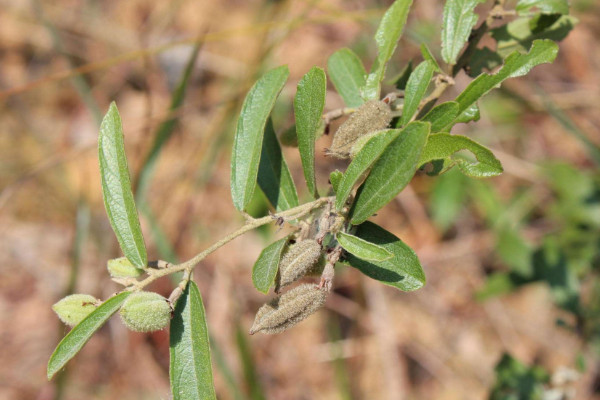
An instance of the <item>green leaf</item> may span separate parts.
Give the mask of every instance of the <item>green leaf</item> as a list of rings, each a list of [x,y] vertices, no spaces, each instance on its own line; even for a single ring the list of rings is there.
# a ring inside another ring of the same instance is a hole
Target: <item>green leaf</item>
[[[329,181],[330,181],[334,193],[338,193],[339,185],[342,179],[343,175],[342,171],[336,170],[330,173]]]
[[[371,136],[359,152],[355,156],[345,172],[336,192],[336,208],[339,212],[343,208],[353,188],[356,184],[364,175],[367,171],[377,160],[386,148],[402,131],[398,129],[390,129],[378,132]]]
[[[394,52],[403,30],[412,1],[413,0],[396,0],[385,13],[381,21],[375,36],[378,54],[372,66],[371,71],[367,77],[362,96],[365,100],[379,99],[380,95],[381,85],[380,84],[384,77],[387,64]]]
[[[346,259],[349,264],[360,271],[364,274],[387,285],[395,287],[403,291],[411,291],[419,289],[425,284],[426,280],[425,275],[418,259],[413,250],[394,235],[376,224],[370,222],[366,222],[358,226],[356,236],[370,243],[378,245],[393,254],[393,257],[384,261],[367,261],[359,258],[351,254],[347,254]]]
[[[539,15],[531,19],[527,18],[520,18],[516,20],[490,31],[490,35],[497,41],[496,53],[503,58],[515,51],[523,53],[528,52],[534,40],[545,39],[549,39],[555,41],[559,41],[563,40],[578,22],[577,18],[565,15]]]
[[[282,253],[287,243],[288,239],[287,237],[276,241],[263,249],[253,267],[252,274],[252,281],[257,290],[266,294],[274,282],[278,269]]]
[[[516,11],[520,14],[527,12],[533,7],[537,7],[540,12],[544,14],[569,14],[569,5],[567,0],[519,0],[516,6]]]
[[[360,59],[351,49],[344,48],[337,51],[330,56],[327,63],[327,68],[329,76],[334,86],[343,99],[347,107],[358,107],[364,103],[361,94],[361,88],[365,85],[366,79],[366,72]]]
[[[408,80],[405,91],[405,97],[402,114],[399,125],[404,126],[409,123],[417,111],[420,103],[423,98],[432,78],[434,70],[434,64],[429,61],[424,61],[415,68]]]
[[[244,101],[238,122],[234,142],[231,163],[231,192],[235,208],[243,212],[253,196],[256,186],[262,148],[263,134],[267,120],[277,97],[284,85],[289,75],[288,66],[280,66],[269,71],[262,76],[249,91]]]
[[[314,159],[315,159],[315,144],[316,134],[322,126],[322,115],[325,103],[326,85],[326,79],[325,72],[320,67],[314,67],[298,82],[297,92],[294,99],[294,108],[299,149],[305,178],[309,192],[314,199],[320,197],[317,192]]]
[[[369,175],[358,191],[351,213],[351,222],[356,225],[363,222],[395,197],[411,180],[416,170],[420,156],[429,134],[430,124],[417,121],[409,124],[387,147],[374,165]]]
[[[471,82],[467,87],[455,100],[459,105],[459,113],[463,112],[471,106],[480,98],[494,88],[501,84],[505,79],[509,78],[522,76],[526,74],[534,67],[540,64],[547,63],[551,63],[556,57],[558,50],[558,45],[550,40],[537,40],[533,42],[530,52],[526,54],[522,54],[518,52],[514,52],[506,58],[504,65],[496,74],[482,74]]]
[[[440,104],[432,109],[422,118],[422,121],[431,123],[431,132],[435,133],[439,132],[443,130],[456,119],[458,112],[458,104],[455,102],[446,102]]]
[[[188,285],[176,304],[170,326],[170,364],[169,373],[173,400],[216,399],[213,383],[209,338],[204,307],[199,289],[193,281],[189,281]]]
[[[337,240],[344,250],[365,261],[384,261],[390,259],[394,255],[383,247],[360,238],[343,232],[339,232],[335,235]]]
[[[443,233],[458,220],[461,210],[465,207],[467,192],[465,188],[468,178],[458,170],[451,170],[435,179],[434,186],[429,197],[429,207],[433,222]]]
[[[442,71],[434,56],[428,47],[425,43],[422,43],[420,47],[421,53],[424,59],[425,60],[430,62],[433,64],[435,71],[441,73]]]
[[[480,144],[465,136],[441,133],[430,136],[422,153],[419,166],[434,160],[448,159],[455,153],[462,150],[468,150],[475,155],[478,162],[471,162],[465,159],[460,158],[452,159],[452,163],[448,167],[457,164],[463,173],[468,176],[479,178],[497,176],[503,172],[502,166],[490,150]]]
[[[130,181],[129,173],[124,146],[124,139],[121,120],[117,107],[113,101],[100,126],[99,143],[99,160],[104,203],[109,220],[124,254],[135,267],[146,268],[147,264],[147,255]]]
[[[473,121],[478,121],[480,118],[480,111],[478,105],[474,103],[466,109],[459,115],[457,117],[454,123],[467,123]]]
[[[447,0],[444,7],[442,29],[442,57],[444,61],[450,65],[456,64],[457,58],[459,53],[466,43],[472,30],[478,19],[478,15],[473,12],[476,6],[484,0]]]
[[[405,90],[408,80],[413,71],[412,59],[408,63],[400,73],[393,79],[391,81],[398,90]]]
[[[266,124],[257,179],[258,184],[277,211],[283,211],[298,206],[299,204],[296,188],[286,162],[282,154],[281,148],[274,131],[270,117]]]
[[[77,325],[63,338],[54,351],[49,360],[47,370],[48,381],[76,355],[92,336],[108,319],[113,314],[119,309],[124,301],[131,294],[128,292],[123,292],[107,300],[86,317]]]

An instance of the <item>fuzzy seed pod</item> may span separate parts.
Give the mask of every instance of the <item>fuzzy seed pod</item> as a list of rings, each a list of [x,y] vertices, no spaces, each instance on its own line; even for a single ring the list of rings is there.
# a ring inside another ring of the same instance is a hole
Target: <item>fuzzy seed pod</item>
[[[358,138],[369,133],[387,128],[392,119],[392,114],[388,105],[382,101],[376,100],[370,100],[361,106],[340,126],[336,132],[331,146],[326,153],[338,158],[346,158],[350,157],[351,150]]]
[[[279,280],[277,286],[276,291],[294,282],[307,274],[313,267],[320,257],[322,249],[320,244],[315,239],[305,239],[290,246],[283,255],[279,265]]]
[[[324,304],[327,294],[325,290],[319,289],[315,284],[303,284],[292,289],[281,296],[274,299],[260,308],[257,313],[253,325],[250,330],[250,334],[261,332],[268,334],[273,334],[282,332],[292,327],[312,314],[316,311]]]
[[[107,268],[109,273],[112,278],[137,278],[145,272],[142,269],[134,267],[129,260],[125,257],[109,260],[107,263]]]
[[[100,302],[101,301],[90,295],[84,294],[73,294],[62,299],[51,307],[62,322],[69,326],[75,326],[93,311],[96,309]]]
[[[126,299],[120,310],[120,314],[123,322],[130,330],[138,332],[149,332],[163,329],[169,324],[172,310],[167,300],[159,294],[152,292],[142,292],[134,292]]]

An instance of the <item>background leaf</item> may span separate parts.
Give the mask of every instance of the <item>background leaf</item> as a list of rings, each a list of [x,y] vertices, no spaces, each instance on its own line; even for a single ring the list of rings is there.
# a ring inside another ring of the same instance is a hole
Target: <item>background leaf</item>
[[[278,141],[273,128],[272,120],[269,118],[265,127],[264,135],[258,174],[257,178],[258,184],[276,210],[281,211],[298,206],[299,205],[297,193],[291,174],[283,157],[281,147]]]
[[[309,192],[313,198],[318,198],[316,182],[314,159],[316,133],[322,125],[322,115],[325,103],[326,85],[326,79],[325,72],[320,67],[313,67],[298,83],[297,91],[294,101],[294,108],[296,124],[296,131],[298,139],[298,143],[304,174]]]
[[[343,175],[342,171],[337,170],[330,172],[329,180],[333,189],[334,193],[338,193],[339,185],[342,179]]]
[[[425,61],[428,61],[432,63],[435,71],[441,73],[442,71],[434,56],[428,47],[425,43],[422,43],[420,47],[421,53]]]
[[[337,240],[344,250],[363,260],[370,261],[384,261],[391,258],[393,254],[381,246],[375,244],[353,235],[342,232],[339,232],[335,235]]]
[[[91,313],[77,325],[63,338],[54,351],[49,360],[47,370],[47,376],[49,380],[61,369],[76,355],[92,336],[121,306],[130,293],[128,292],[123,292],[107,300]]]
[[[467,41],[472,29],[478,20],[478,16],[473,12],[476,6],[484,0],[447,0],[444,7],[442,27],[442,57],[447,64],[452,65],[456,64],[457,58],[459,53]]]
[[[330,56],[327,63],[327,72],[334,86],[343,99],[347,107],[358,107],[364,103],[361,93],[361,88],[365,85],[366,79],[366,72],[360,59],[351,49],[344,48],[337,51]]]
[[[428,136],[430,124],[416,121],[411,123],[390,143],[374,165],[369,175],[358,191],[354,205],[351,211],[351,222],[356,225],[363,222],[395,197],[411,180],[416,170],[418,161]]]
[[[263,249],[253,267],[252,274],[252,281],[257,290],[266,294],[274,282],[277,273],[282,252],[286,245],[289,238],[286,237],[276,241]]]
[[[255,84],[248,93],[244,101],[237,125],[231,161],[231,192],[235,208],[240,211],[244,211],[246,207],[251,200],[257,183],[257,177],[262,149],[263,134],[267,120],[277,97],[284,85],[289,75],[288,66],[280,66],[265,73]]]
[[[387,285],[392,286],[404,291],[411,291],[419,289],[425,284],[426,278],[419,261],[414,251],[394,235],[376,224],[369,222],[359,225],[355,235],[371,243],[377,244],[393,254],[393,257],[385,261],[380,262],[363,260],[351,254],[346,255],[347,262],[353,267],[359,270],[364,274]]]
[[[147,268],[147,255],[130,181],[129,173],[124,146],[124,140],[121,119],[116,106],[113,101],[100,126],[99,143],[99,159],[104,203],[109,220],[124,254],[133,265],[140,268]]]
[[[367,77],[364,89],[362,95],[365,100],[379,99],[380,95],[380,86],[385,74],[387,63],[393,54],[402,33],[412,1],[413,0],[396,0],[385,13],[381,21],[375,36],[378,54],[372,66],[371,71]]]
[[[402,131],[398,129],[390,129],[381,131],[373,135],[356,155],[344,173],[338,189],[336,192],[336,208],[339,212],[343,207],[355,184],[362,178],[365,173],[381,155],[386,148]]]
[[[516,11],[520,14],[528,11],[535,6],[541,13],[548,14],[569,14],[569,5],[567,0],[519,0],[516,6]]]
[[[415,114],[418,108],[420,103],[423,98],[432,78],[434,70],[434,64],[430,61],[424,61],[415,68],[408,80],[405,91],[405,97],[402,115],[400,119],[400,126],[404,126],[409,123]]]
[[[176,304],[170,326],[170,364],[169,373],[173,400],[216,399],[213,383],[209,339],[204,308],[199,290],[194,281],[189,281],[188,285]]]
[[[438,134],[430,135],[418,165],[421,165],[436,160],[449,158],[453,154],[461,150],[468,150],[474,154],[477,159],[478,163],[473,163],[461,158],[453,159],[453,163],[457,164],[463,173],[468,176],[480,178],[496,176],[502,173],[503,169],[501,164],[489,149],[467,137],[458,135],[452,135],[442,133]],[[452,166],[448,164],[448,169]]]

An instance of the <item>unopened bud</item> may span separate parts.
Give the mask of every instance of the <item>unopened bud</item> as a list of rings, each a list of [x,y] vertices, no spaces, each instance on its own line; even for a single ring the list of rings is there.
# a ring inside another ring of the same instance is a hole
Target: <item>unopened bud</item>
[[[324,304],[327,294],[325,290],[319,289],[315,284],[303,284],[274,299],[260,308],[257,313],[253,325],[250,330],[250,334],[261,332],[268,334],[273,334],[282,332],[292,327],[312,314],[316,311]]]
[[[62,322],[70,326],[75,326],[96,309],[100,302],[100,301],[91,295],[83,294],[73,294],[62,299],[51,307]]]
[[[144,270],[135,267],[131,263],[126,257],[120,257],[122,258],[112,259],[107,262],[107,268],[109,273],[111,277],[116,278],[136,278],[143,274]]]
[[[365,103],[361,106],[340,126],[336,132],[331,146],[328,150],[328,154],[338,158],[346,158],[350,157],[353,146],[358,139],[364,135],[387,128],[392,119],[392,114],[388,104],[378,100],[372,100]]]
[[[120,311],[121,318],[124,324],[131,330],[138,332],[149,332],[163,329],[169,324],[172,310],[166,298],[154,292],[134,292],[125,301]]]
[[[284,254],[280,262],[279,267],[280,272],[277,290],[294,282],[307,274],[313,267],[318,260],[322,250],[321,246],[315,239],[305,239],[290,246]]]

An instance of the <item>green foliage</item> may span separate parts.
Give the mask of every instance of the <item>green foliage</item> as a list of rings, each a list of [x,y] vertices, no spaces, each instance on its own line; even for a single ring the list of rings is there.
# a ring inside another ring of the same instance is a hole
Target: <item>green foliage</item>
[[[335,235],[337,240],[344,250],[363,260],[381,262],[389,259],[394,255],[390,252],[381,246],[366,241],[356,236],[341,232],[339,232]]]
[[[252,281],[257,290],[266,294],[274,282],[277,274],[282,253],[287,243],[288,239],[287,237],[274,242],[265,248],[264,248],[256,261],[252,270]]]
[[[445,128],[451,124],[456,118],[458,114],[458,103],[454,102],[445,102],[433,108],[424,116],[422,120],[431,124],[431,133],[436,133],[441,132]]]
[[[110,107],[100,126],[99,145],[99,159],[104,203],[109,220],[124,254],[135,267],[146,268],[147,264],[147,255],[130,181],[124,146],[124,139],[121,119],[114,101]]]
[[[424,61],[415,68],[408,80],[405,90],[405,99],[402,114],[400,121],[400,126],[405,126],[410,122],[417,111],[432,78],[435,66],[431,61]]]
[[[349,264],[366,275],[387,285],[395,287],[403,291],[411,291],[419,289],[425,284],[426,278],[419,261],[413,250],[393,234],[373,223],[367,221],[358,226],[355,235],[367,242],[375,244],[383,248],[392,254],[393,257],[384,261],[372,261],[364,260],[351,254],[346,257]]]
[[[234,205],[239,211],[243,211],[250,202],[256,186],[260,160],[262,149],[263,135],[268,118],[277,97],[287,79],[289,71],[286,65],[271,70],[255,83],[244,100],[234,139],[233,152],[231,160],[231,192]]]
[[[258,184],[270,202],[277,211],[283,211],[295,207],[299,205],[298,197],[295,185],[288,167],[282,153],[281,148],[274,131],[271,118],[266,123],[265,128],[260,161],[257,179]]]
[[[436,160],[444,160],[444,166],[441,172],[446,171],[454,165],[457,165],[464,174],[471,177],[479,178],[497,176],[503,172],[501,164],[494,156],[492,152],[485,147],[474,141],[464,136],[439,133],[430,136],[421,156],[419,163],[421,165]],[[474,154],[478,162],[471,162],[463,158],[452,157],[452,155],[461,150],[468,150]]]
[[[442,27],[442,59],[451,66],[455,64],[460,51],[465,45],[473,27],[476,24],[478,17],[473,11],[478,4],[485,0],[449,0],[445,2]]]
[[[299,81],[296,95],[294,99],[294,109],[296,124],[296,131],[298,139],[298,145],[300,153],[305,177],[309,192],[314,199],[319,197],[316,184],[315,167],[315,143],[317,132],[322,127],[322,115],[325,103],[326,85],[326,76],[322,68],[314,67]]]
[[[87,342],[91,337],[121,306],[130,294],[129,292],[121,292],[121,293],[107,300],[87,316],[78,324],[63,338],[54,351],[50,358],[47,368],[47,377],[49,380],[60,370],[65,366],[67,362],[75,356]]]
[[[329,76],[336,90],[343,99],[347,107],[358,107],[364,103],[364,101],[361,95],[361,90],[364,86],[366,82],[366,72],[362,62],[352,50],[345,48],[337,51],[330,56],[327,63],[327,68]]]
[[[396,0],[383,16],[375,36],[378,53],[370,72],[366,80],[362,95],[365,100],[379,99],[381,90],[381,81],[383,80],[387,65],[395,50],[398,42],[402,34],[403,29],[407,19],[409,9],[412,4],[412,0]]]
[[[370,173],[358,191],[351,213],[351,222],[356,225],[360,224],[390,201],[409,183],[417,168],[419,159],[428,137],[430,124],[422,122],[412,122],[389,144],[374,164]]]
[[[496,376],[496,380],[489,397],[490,400],[519,400],[517,399],[541,400],[544,392],[543,384],[549,381],[549,374],[542,368],[537,366],[529,367],[507,354],[504,354],[502,358],[495,367]]]
[[[171,322],[170,331],[170,362],[169,373],[173,400],[212,399],[217,399],[213,385],[209,339],[204,307],[199,289],[194,282],[190,281],[182,295],[177,302]]]
[[[519,0],[516,6],[516,11],[519,13],[524,13],[530,10],[535,7],[543,14],[569,14],[569,5],[567,0]]]

